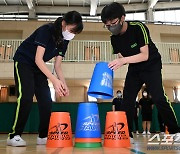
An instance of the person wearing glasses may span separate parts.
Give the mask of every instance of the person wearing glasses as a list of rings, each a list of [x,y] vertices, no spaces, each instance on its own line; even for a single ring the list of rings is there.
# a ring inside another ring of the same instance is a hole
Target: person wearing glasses
[[[162,83],[162,79],[161,70],[162,68],[161,57],[155,44],[152,42],[149,31],[146,25],[139,21],[125,21],[125,10],[123,6],[117,2],[113,2],[103,8],[101,14],[101,19],[107,29],[112,33],[111,38],[111,42],[113,49],[113,54],[118,54],[118,58],[108,63],[108,65],[112,70],[116,70],[120,68],[124,65],[129,64],[128,71],[126,76],[124,89],[123,94],[123,102],[122,107],[124,111],[126,111],[127,118],[129,131],[129,135],[132,143],[134,142],[132,132],[134,109],[134,105],[137,95],[141,88],[144,82],[151,93],[153,102],[155,103],[159,112],[167,126],[170,133],[173,134],[177,133],[176,136],[180,136],[180,132],[174,110],[173,109],[165,94]]]
[[[34,31],[28,38],[24,40],[18,48],[14,56],[14,75],[16,87],[18,91],[17,102],[17,106],[14,119],[14,123],[11,131],[8,136],[7,145],[12,146],[26,146],[26,143],[21,137],[31,109],[34,93],[38,102],[40,124],[39,125],[39,135],[37,138],[37,144],[41,145],[46,144],[48,131],[49,123],[51,112],[52,101],[49,87],[47,78],[51,81],[57,94],[61,96],[69,96],[69,90],[65,81],[62,70],[61,66],[62,60],[65,55],[68,45],[69,41],[73,39],[76,34],[80,33],[83,29],[82,17],[78,12],[74,11],[70,11],[65,14],[62,18],[58,17],[54,23],[50,23],[43,25]],[[45,62],[46,62],[55,57],[56,57],[54,66],[57,77],[48,69]]]

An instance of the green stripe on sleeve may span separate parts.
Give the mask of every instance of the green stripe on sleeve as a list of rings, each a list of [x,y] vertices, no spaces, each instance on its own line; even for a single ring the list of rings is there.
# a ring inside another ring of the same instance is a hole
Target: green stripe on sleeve
[[[142,30],[145,42],[145,44],[149,44],[149,40],[148,37],[147,32],[143,24],[139,22],[130,22],[131,25],[136,25],[140,26],[141,30]]]

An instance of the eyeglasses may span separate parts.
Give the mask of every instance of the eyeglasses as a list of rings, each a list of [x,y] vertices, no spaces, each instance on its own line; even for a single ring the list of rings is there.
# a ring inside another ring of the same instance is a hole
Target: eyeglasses
[[[104,28],[107,28],[115,26],[118,21],[119,23],[119,19],[117,19],[117,20],[109,25],[105,25],[104,23]]]

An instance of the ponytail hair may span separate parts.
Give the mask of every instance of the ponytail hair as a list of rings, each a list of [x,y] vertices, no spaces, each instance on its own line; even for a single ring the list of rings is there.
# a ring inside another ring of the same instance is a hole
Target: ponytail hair
[[[54,37],[56,44],[57,48],[61,47],[63,45],[63,41],[62,28],[62,17],[60,17],[56,19],[54,23],[55,32],[54,33]]]

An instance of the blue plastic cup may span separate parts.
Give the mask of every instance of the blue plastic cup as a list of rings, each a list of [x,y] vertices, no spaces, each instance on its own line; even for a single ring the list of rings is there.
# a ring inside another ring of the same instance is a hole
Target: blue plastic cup
[[[75,138],[101,138],[101,132],[100,125],[99,114],[98,107],[96,103],[80,103],[78,107],[78,112],[76,125]]]
[[[108,67],[108,63],[106,62],[101,62],[97,63],[94,69],[94,71],[91,80],[90,85],[88,91],[88,95],[96,98],[103,99],[112,99],[113,97],[113,71]]]

